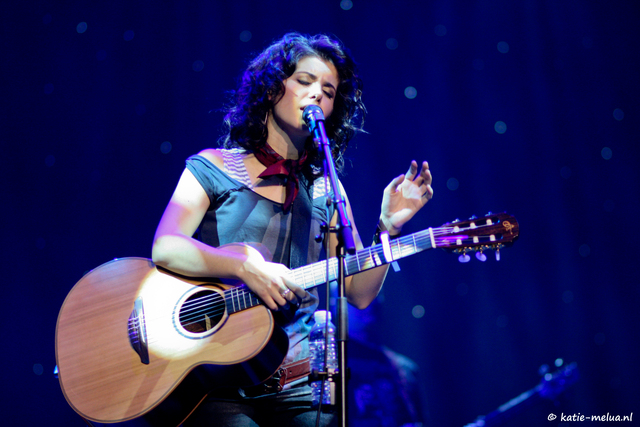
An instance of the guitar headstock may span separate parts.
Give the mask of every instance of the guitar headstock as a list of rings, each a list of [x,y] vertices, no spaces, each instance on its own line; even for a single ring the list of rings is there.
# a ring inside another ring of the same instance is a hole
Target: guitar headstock
[[[519,235],[519,226],[515,217],[506,213],[489,214],[479,218],[474,217],[464,221],[456,220],[433,230],[436,246],[453,252],[461,254],[459,260],[466,263],[471,258],[466,254],[473,251],[477,252],[476,257],[483,262],[487,257],[482,253],[487,250],[495,250],[497,259],[499,260],[499,249],[512,245]]]

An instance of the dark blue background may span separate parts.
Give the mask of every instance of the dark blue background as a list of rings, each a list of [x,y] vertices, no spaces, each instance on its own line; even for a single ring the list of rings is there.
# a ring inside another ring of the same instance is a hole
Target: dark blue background
[[[455,256],[436,250],[401,261],[402,272],[389,275],[382,294],[371,312],[376,314],[368,338],[411,358],[420,366],[426,424],[460,427],[538,383],[538,366],[561,358],[579,363],[582,379],[559,396],[557,408],[548,402],[529,409],[507,424],[521,426],[558,425],[547,421],[548,413],[627,414],[640,411],[639,320],[640,287],[636,267],[639,140],[639,16],[635,2],[613,1],[356,1],[346,11],[338,1],[316,3],[263,1],[157,3],[117,1],[106,2],[54,1],[14,2],[2,10],[1,94],[2,264],[3,423],[7,425],[83,425],[65,401],[53,375],[55,326],[58,310],[71,287],[87,271],[115,257],[149,256],[153,232],[189,154],[215,145],[221,131],[221,106],[248,59],[287,31],[336,34],[354,53],[364,78],[368,133],[353,140],[343,180],[365,242],[375,229],[382,189],[393,177],[405,171],[411,159],[430,161],[436,198],[405,228],[408,232],[487,212],[508,211],[518,218],[522,235],[513,248],[502,251],[502,261],[458,263]],[[494,130],[498,120],[507,125],[504,134]],[[415,88],[415,98],[404,96],[407,87]]]

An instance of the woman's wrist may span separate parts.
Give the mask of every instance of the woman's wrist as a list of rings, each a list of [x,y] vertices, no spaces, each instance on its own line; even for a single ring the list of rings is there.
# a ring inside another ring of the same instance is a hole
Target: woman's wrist
[[[375,233],[373,237],[373,243],[376,244],[381,244],[380,235],[382,232],[386,232],[389,234],[389,238],[395,238],[399,237],[401,233],[400,230],[394,230],[393,232],[388,229],[387,228],[384,224],[382,220],[379,220],[377,224]]]

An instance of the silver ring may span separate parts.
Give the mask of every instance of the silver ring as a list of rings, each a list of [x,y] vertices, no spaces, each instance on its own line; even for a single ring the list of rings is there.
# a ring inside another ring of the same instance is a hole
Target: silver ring
[[[290,290],[292,289],[288,288],[283,292],[282,292],[281,296],[284,297],[289,293],[292,291]]]

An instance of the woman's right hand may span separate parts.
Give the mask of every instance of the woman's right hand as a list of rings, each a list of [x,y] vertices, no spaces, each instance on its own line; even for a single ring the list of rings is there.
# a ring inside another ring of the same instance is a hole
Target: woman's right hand
[[[292,273],[287,267],[281,264],[266,261],[258,251],[249,249],[244,253],[248,256],[242,264],[238,274],[239,279],[271,309],[276,310],[290,303],[297,304],[305,297],[306,291],[295,283],[292,279]]]

